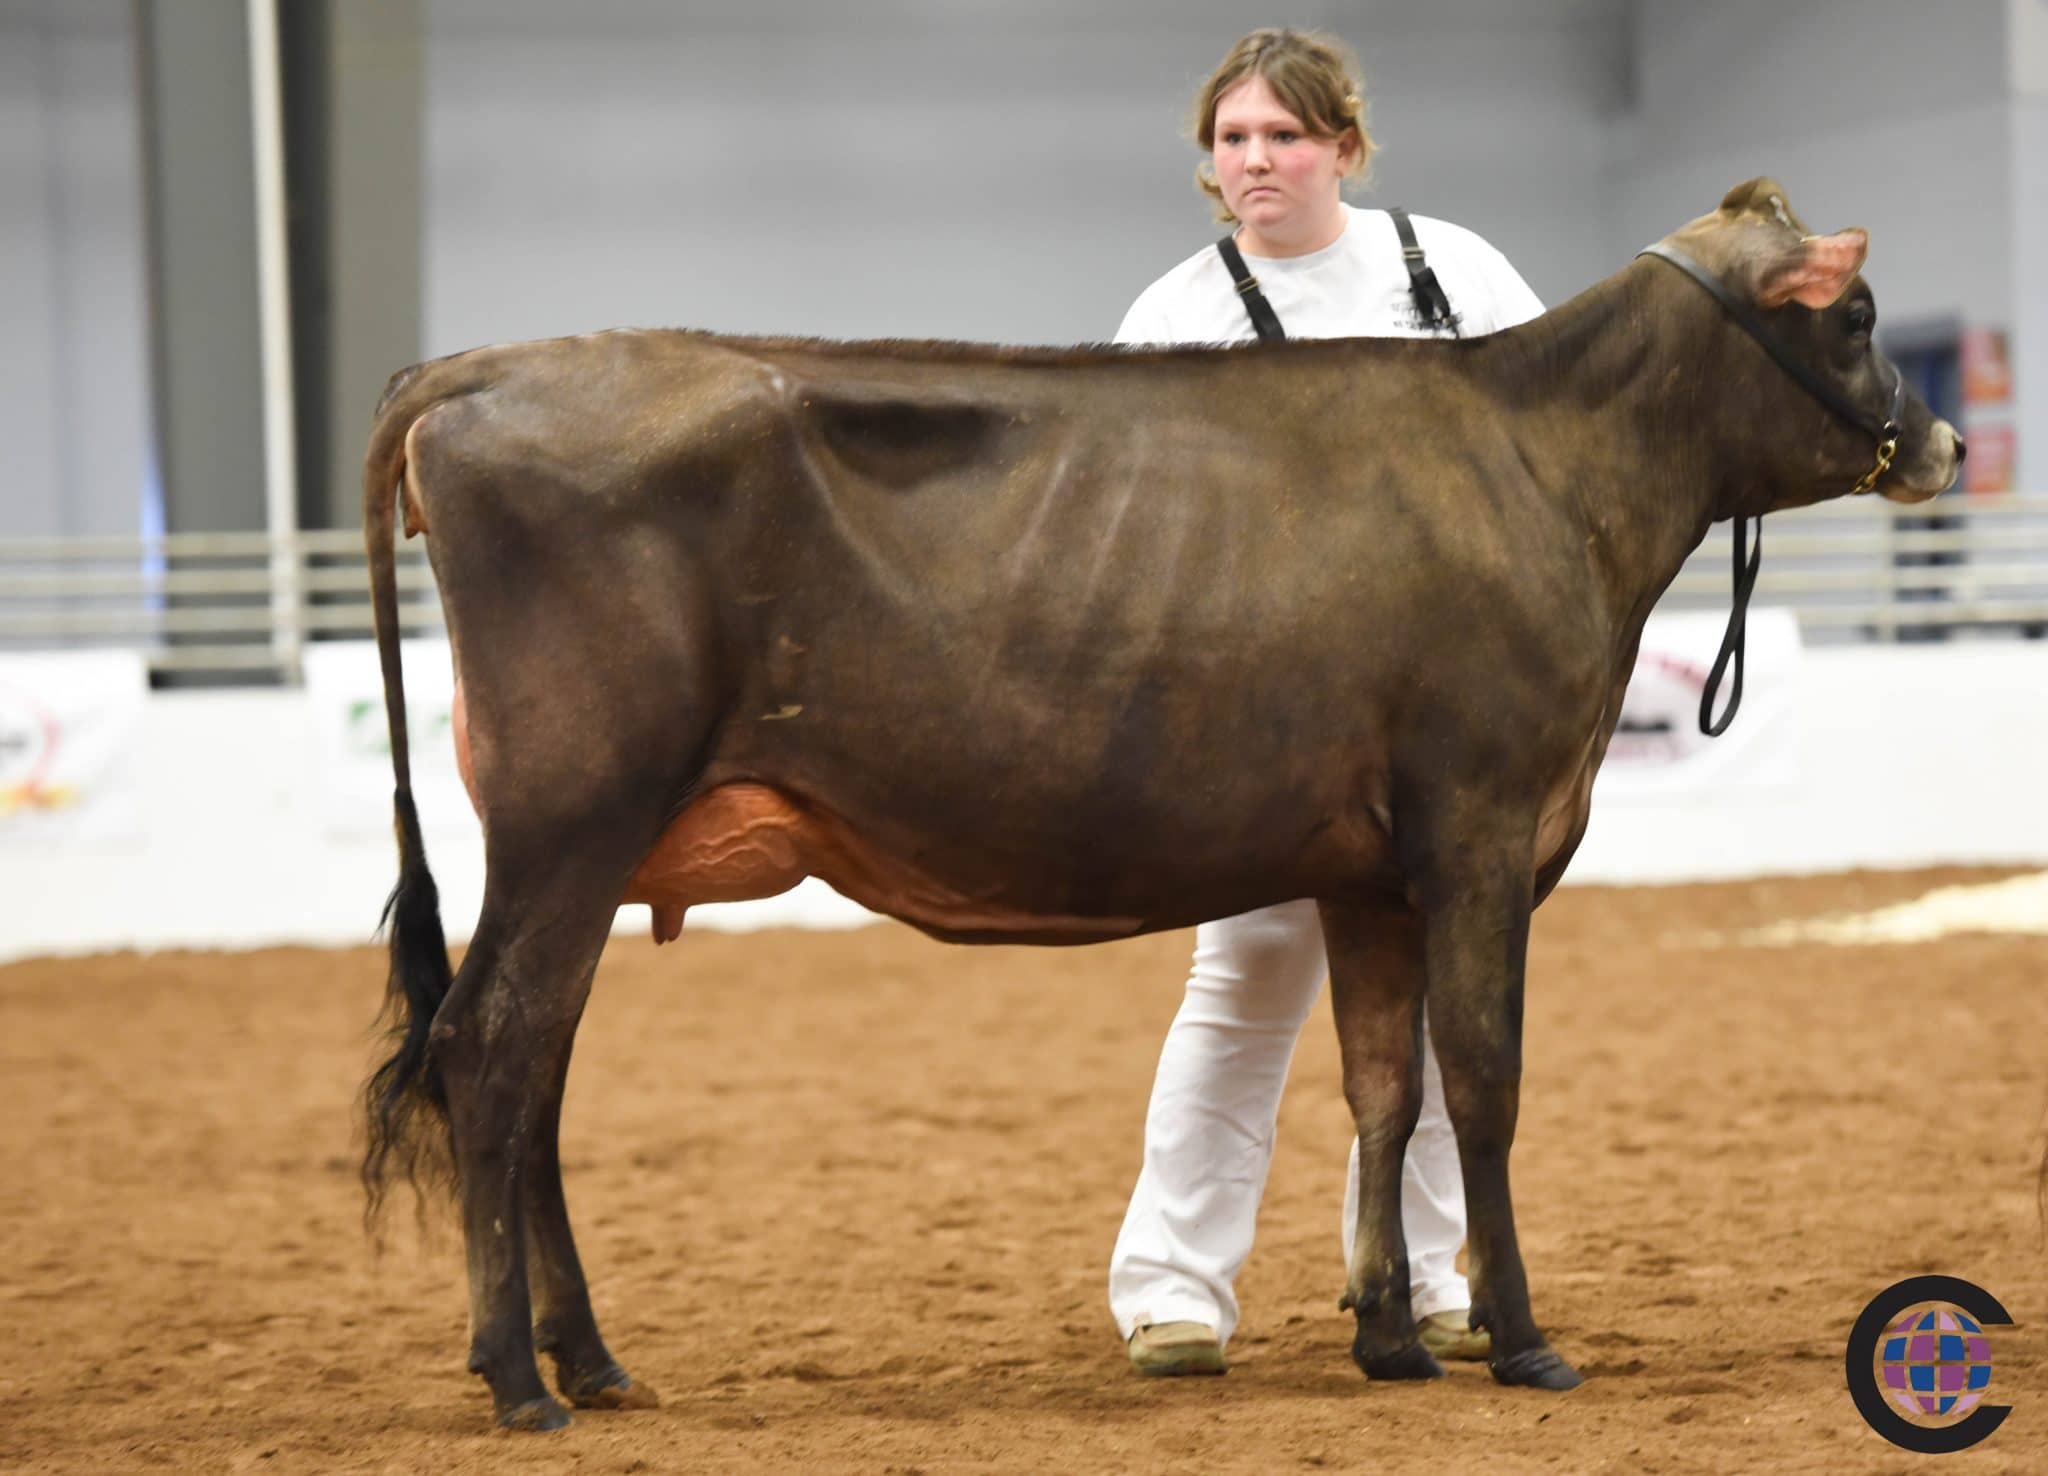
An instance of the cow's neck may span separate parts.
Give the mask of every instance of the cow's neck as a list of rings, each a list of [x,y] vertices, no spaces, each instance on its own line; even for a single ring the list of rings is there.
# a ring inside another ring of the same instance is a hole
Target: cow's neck
[[[1667,293],[1653,265],[1639,262],[1529,324],[1500,336],[1494,369],[1513,381],[1501,387],[1520,410],[1518,434],[1525,460],[1556,496],[1578,506],[1612,616],[1631,645],[1650,609],[1731,502],[1730,468],[1721,406],[1710,387],[1720,379],[1725,337],[1704,294]]]

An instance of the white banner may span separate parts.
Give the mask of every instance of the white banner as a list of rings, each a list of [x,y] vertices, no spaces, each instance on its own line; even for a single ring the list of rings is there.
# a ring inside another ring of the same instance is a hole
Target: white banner
[[[135,749],[139,722],[149,686],[145,656],[136,651],[83,651],[74,653],[0,653],[0,844],[37,846],[79,840],[103,841],[134,838],[142,828],[136,804]]]
[[[1710,738],[1700,731],[1698,720],[1702,692],[1726,630],[1727,616],[1719,611],[1654,614],[1646,625],[1618,724],[1596,783],[1596,804],[1626,803],[1633,798],[1665,799],[1686,791],[1775,788],[1793,785],[1799,776],[1796,721],[1801,650],[1796,617],[1787,609],[1752,609],[1747,615],[1744,688],[1738,715],[1723,736]],[[1724,711],[1733,683],[1732,666],[1717,695],[1715,717]]]
[[[352,837],[391,833],[393,778],[381,671],[374,642],[322,642],[309,645],[304,654],[305,685],[315,733],[312,782],[323,797],[321,808],[330,834]],[[406,640],[402,646],[414,794],[424,825],[476,823],[457,769],[452,736],[453,671],[450,649],[446,641]]]

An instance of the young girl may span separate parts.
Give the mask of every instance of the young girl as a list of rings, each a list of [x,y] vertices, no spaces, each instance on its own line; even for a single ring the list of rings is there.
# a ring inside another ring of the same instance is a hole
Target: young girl
[[[1543,306],[1504,258],[1480,237],[1447,222],[1350,207],[1340,198],[1343,181],[1364,175],[1372,154],[1356,68],[1339,42],[1310,33],[1262,28],[1239,41],[1196,95],[1192,133],[1208,157],[1196,179],[1232,232],[1239,263],[1208,246],[1145,288],[1123,319],[1119,343],[1229,342],[1282,332],[1289,337],[1482,335],[1541,315]],[[1146,1374],[1220,1373],[1239,1309],[1231,1286],[1252,1245],[1256,1211],[1270,1165],[1278,1105],[1296,1038],[1321,989],[1327,967],[1316,904],[1304,899],[1201,926],[1185,999],[1164,1044],[1146,1121],[1143,1167],[1112,1257],[1109,1299],[1134,1367]],[[1440,1357],[1485,1358],[1489,1340],[1466,1326],[1470,1290],[1454,1265],[1466,1226],[1461,1173],[1438,1066],[1425,1023],[1422,1106],[1405,1158],[1402,1195],[1414,1311],[1423,1344]],[[1355,1222],[1357,1146],[1353,1145],[1343,1222],[1347,1260]],[[1261,330],[1252,314],[1271,310]]]

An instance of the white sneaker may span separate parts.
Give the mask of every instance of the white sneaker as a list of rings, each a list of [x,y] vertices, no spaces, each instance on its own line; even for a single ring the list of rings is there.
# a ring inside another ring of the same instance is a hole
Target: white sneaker
[[[1485,1329],[1472,1330],[1468,1324],[1470,1308],[1460,1308],[1431,1314],[1418,1320],[1419,1344],[1441,1360],[1484,1361],[1491,1356],[1491,1334]]]
[[[1127,1351],[1133,1368],[1142,1375],[1168,1377],[1188,1375],[1219,1375],[1228,1371],[1222,1346],[1214,1329],[1192,1320],[1140,1325],[1128,1340]]]

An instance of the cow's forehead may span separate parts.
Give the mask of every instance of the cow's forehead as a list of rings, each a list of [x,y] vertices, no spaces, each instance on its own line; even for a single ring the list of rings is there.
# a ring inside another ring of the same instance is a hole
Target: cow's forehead
[[[1726,195],[1720,206],[1720,212],[1733,217],[1751,216],[1780,226],[1801,236],[1810,234],[1805,222],[1792,210],[1785,189],[1773,178],[1764,175],[1737,186]]]
[[[1782,185],[1766,175],[1746,182],[1729,191],[1716,210],[1691,222],[1668,238],[1715,270],[1736,279],[1745,274],[1742,269],[1813,234],[1794,210]]]

